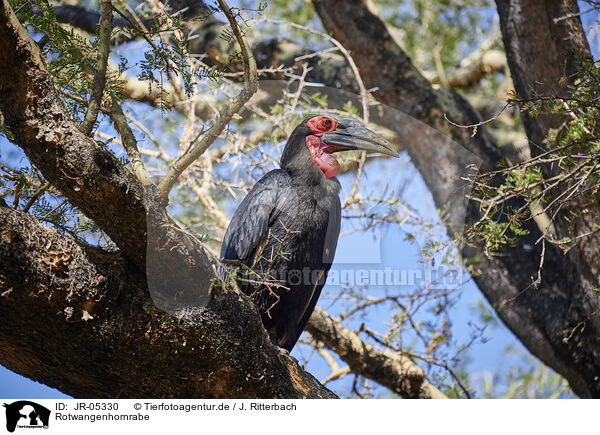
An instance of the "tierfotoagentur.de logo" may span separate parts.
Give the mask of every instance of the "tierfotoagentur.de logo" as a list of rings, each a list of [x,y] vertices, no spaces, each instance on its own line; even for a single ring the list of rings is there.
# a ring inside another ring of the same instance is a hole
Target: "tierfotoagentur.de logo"
[[[22,400],[7,404],[2,404],[5,408],[6,422],[6,429],[10,432],[14,432],[16,428],[23,429],[48,428],[50,415],[50,410],[41,405],[31,401]]]

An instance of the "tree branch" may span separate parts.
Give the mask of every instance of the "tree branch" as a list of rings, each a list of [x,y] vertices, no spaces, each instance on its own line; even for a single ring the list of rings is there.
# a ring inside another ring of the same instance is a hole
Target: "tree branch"
[[[110,40],[112,29],[112,23],[113,19],[111,1],[109,0],[102,0],[101,5],[101,11],[98,52],[97,59],[97,63],[92,86],[92,93],[87,110],[81,128],[82,132],[87,136],[91,135],[95,123],[100,110],[106,82],[106,74],[110,50]]]
[[[54,6],[54,10],[58,21],[62,23],[68,24],[92,34],[96,33],[98,25],[101,19],[101,14],[94,11],[90,11],[83,7],[76,5],[70,5],[64,4]],[[113,23],[115,27],[124,28],[128,27],[129,23],[125,20],[121,18],[116,18]]]
[[[145,275],[120,255],[79,246],[74,241],[39,223],[34,217],[7,207],[0,201],[0,312],[0,363],[10,369],[76,397],[119,398],[159,397],[186,398],[335,398],[333,394],[299,366],[295,360],[272,345],[254,305],[243,295],[227,290],[215,294],[210,305],[189,315],[194,321],[175,318],[157,309],[148,295]]]
[[[126,152],[134,170],[134,173],[138,181],[144,186],[149,186],[153,184],[147,172],[143,162],[137,145],[137,141],[127,121],[127,119],[118,101],[113,96],[110,115],[111,119],[115,125],[116,130],[118,131],[122,139],[122,144]]]
[[[485,77],[492,73],[507,70],[507,62],[505,54],[499,50],[490,50],[479,54],[472,62],[468,62],[462,65],[457,69],[447,76],[447,85],[452,88],[470,88],[476,85]]]
[[[359,336],[347,329],[321,309],[317,307],[311,317],[306,329],[315,339],[323,343],[339,355],[342,360],[346,362],[353,373],[364,376],[377,382],[405,398],[423,398],[442,399],[447,397],[425,379],[423,371],[409,358],[400,354],[387,351],[381,352],[361,340]]]
[[[242,55],[244,62],[244,87],[232,103],[228,105],[222,110],[209,130],[205,133],[200,141],[181,155],[169,169],[167,173],[158,184],[158,191],[159,197],[166,199],[170,191],[177,180],[184,170],[190,166],[214,141],[218,137],[234,115],[238,112],[256,91],[258,87],[257,67],[249,45],[242,34],[235,17],[227,5],[223,0],[218,0],[220,7],[226,15],[237,41],[241,48]]]
[[[80,132],[63,105],[46,70],[45,63],[38,48],[18,21],[7,1],[2,0],[0,12],[0,69],[4,72],[0,77],[0,108],[5,118],[5,122],[15,137],[15,143],[23,149],[30,160],[43,174],[45,178],[60,190],[69,200],[102,228],[122,251],[143,270],[145,269],[146,225],[142,188],[133,175],[123,168],[117,158]]]
[[[505,322],[532,352],[566,377],[575,391],[585,397],[598,396],[599,356],[597,338],[599,334],[597,301],[582,289],[579,267],[551,246],[546,246],[543,282],[538,288],[533,288],[531,276],[539,269],[539,250],[535,243],[539,232],[534,225],[529,228],[531,235],[521,239],[518,246],[507,249],[497,257],[485,257],[478,246],[465,248],[464,254],[467,259],[477,260],[475,280]],[[483,127],[473,139],[469,130],[453,127],[442,119],[445,113],[457,124],[476,124],[482,120],[464,100],[451,91],[434,89],[415,69],[406,55],[392,40],[381,21],[368,12],[361,1],[314,0],[315,5],[327,28],[352,54],[367,87],[380,87],[375,96],[382,102],[397,108],[437,129],[479,156],[485,171],[495,168],[502,155]],[[406,126],[392,119],[386,125],[403,125],[402,138],[414,162],[423,175],[439,208],[445,208],[455,189],[455,179],[464,171],[468,158],[441,134],[428,136],[417,123]],[[61,124],[49,123],[48,129],[42,128],[50,118],[42,109],[52,108],[47,95],[39,109],[34,106],[28,110],[42,111],[42,121],[33,130],[28,124],[36,125],[36,117],[26,111],[28,100],[0,79],[0,107],[9,121],[8,125],[20,133],[19,143],[34,143],[33,150],[27,145],[22,145],[36,166],[50,167],[45,172],[56,171],[56,143],[50,147],[51,165],[44,164],[45,135],[51,135]],[[27,62],[19,59],[18,68],[12,67],[13,50],[19,45],[19,54],[31,49],[10,36],[10,31],[0,28],[0,49],[9,58],[0,59],[0,69],[12,71],[11,78],[20,87],[34,90],[33,97],[41,96],[39,77],[35,77],[41,63],[34,59],[33,73],[23,67]],[[333,73],[314,68],[312,80],[348,89],[353,89],[353,76],[340,59]],[[294,59],[301,54],[294,48],[283,53],[275,50],[277,44],[259,44],[266,54],[258,56],[262,63],[279,66],[282,59]],[[196,38],[192,43],[197,45],[195,52],[207,52],[210,60],[217,62],[221,45],[205,46],[215,40],[210,38]],[[93,201],[102,189],[93,183],[94,177],[89,177],[93,194],[86,192],[84,198]],[[82,145],[86,156],[99,151],[89,140]],[[467,216],[472,221],[481,215],[472,203]],[[126,247],[127,236],[114,231],[113,238]],[[86,172],[71,167],[67,173],[76,179]],[[53,179],[69,188],[67,178],[58,173]],[[130,176],[122,187],[132,186],[140,192],[134,179]],[[205,26],[209,33],[222,24],[213,21]],[[112,198],[114,186],[101,179]],[[80,144],[73,140],[70,132],[66,131],[68,144]],[[131,207],[137,212],[140,203],[138,195]],[[132,194],[129,189],[117,189],[119,195]],[[129,205],[121,208],[120,212],[132,213]],[[453,223],[463,225],[461,216]],[[57,151],[69,150],[74,147],[65,146]],[[117,164],[109,166],[123,173]],[[18,119],[26,113],[27,122]],[[100,173],[97,168],[92,167],[92,174]],[[143,225],[132,229],[135,234]]]

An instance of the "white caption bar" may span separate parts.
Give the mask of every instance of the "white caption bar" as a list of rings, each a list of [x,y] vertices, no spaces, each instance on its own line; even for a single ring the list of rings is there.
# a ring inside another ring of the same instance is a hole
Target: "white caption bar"
[[[133,400],[24,400],[0,399],[5,406],[0,409],[0,433],[13,433],[17,435],[76,434],[121,434],[130,431],[146,434],[192,433],[196,434],[215,433],[225,434],[234,433],[247,435],[279,433],[284,434],[394,434],[398,433],[435,434],[475,434],[540,433],[547,434],[586,433],[597,426],[598,401],[504,400],[419,401],[413,400],[166,400],[147,399]]]

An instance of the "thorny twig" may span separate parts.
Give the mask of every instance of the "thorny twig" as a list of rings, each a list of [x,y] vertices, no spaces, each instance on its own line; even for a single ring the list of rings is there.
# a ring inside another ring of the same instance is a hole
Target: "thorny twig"
[[[241,48],[245,71],[244,78],[244,86],[234,101],[223,109],[211,127],[204,135],[200,141],[183,153],[169,169],[167,173],[161,180],[158,185],[158,193],[165,200],[177,180],[184,170],[192,164],[214,141],[218,137],[234,115],[238,113],[244,105],[256,91],[258,87],[258,82],[256,63],[251,51],[249,45],[242,34],[235,17],[227,5],[224,0],[218,0],[219,5],[227,17],[236,38]]]
[[[111,44],[110,40],[112,29],[113,18],[111,0],[101,0],[101,16],[99,26],[99,41],[96,70],[94,76],[92,87],[92,94],[89,103],[88,108],[81,126],[81,130],[86,136],[90,136],[99,113],[106,83],[106,74]]]

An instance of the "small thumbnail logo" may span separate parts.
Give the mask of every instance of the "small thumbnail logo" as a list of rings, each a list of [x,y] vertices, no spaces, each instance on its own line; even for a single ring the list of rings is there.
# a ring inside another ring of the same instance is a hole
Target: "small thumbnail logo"
[[[9,432],[14,432],[16,428],[29,428],[48,428],[50,415],[50,410],[41,405],[31,401],[22,400],[8,404],[4,404],[6,416],[6,427]]]

